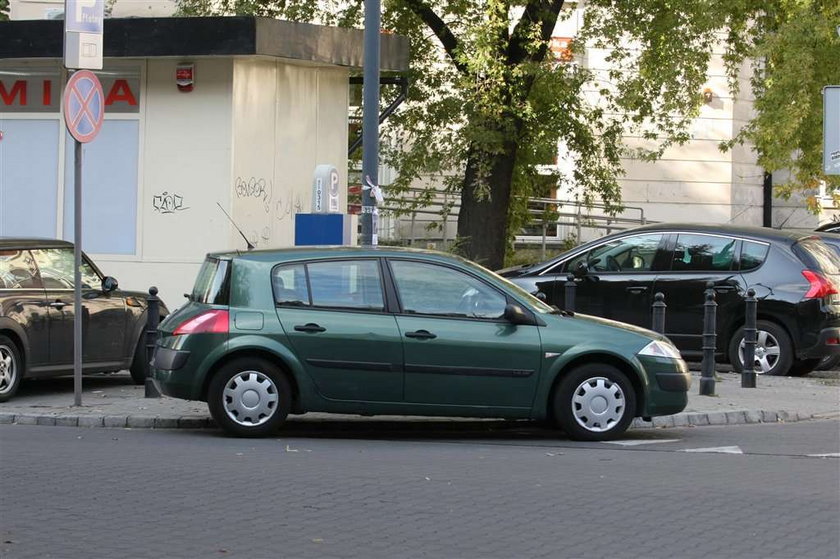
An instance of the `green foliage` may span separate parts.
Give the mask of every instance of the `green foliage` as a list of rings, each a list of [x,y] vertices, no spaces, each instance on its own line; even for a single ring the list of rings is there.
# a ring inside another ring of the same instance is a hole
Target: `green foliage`
[[[8,21],[9,17],[9,0],[0,0],[0,21]]]

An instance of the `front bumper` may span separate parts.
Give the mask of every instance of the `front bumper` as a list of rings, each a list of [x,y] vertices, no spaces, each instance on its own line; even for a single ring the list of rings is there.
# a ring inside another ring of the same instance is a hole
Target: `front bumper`
[[[821,330],[818,339],[817,343],[810,347],[804,349],[801,353],[802,358],[810,359],[813,358],[820,358],[831,355],[840,354],[840,327],[829,327]]]
[[[644,417],[648,417],[675,414],[684,410],[688,401],[687,393],[692,383],[692,378],[687,365],[682,359],[673,359],[657,357],[639,356],[639,360],[646,372],[649,380],[645,400],[637,414]]]

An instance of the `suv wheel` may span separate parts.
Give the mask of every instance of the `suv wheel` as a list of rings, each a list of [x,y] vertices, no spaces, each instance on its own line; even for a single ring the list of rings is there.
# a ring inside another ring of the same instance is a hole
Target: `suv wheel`
[[[17,391],[19,387],[23,373],[22,366],[22,362],[18,348],[8,337],[0,335],[0,402],[4,402],[10,399]]]
[[[575,368],[565,375],[555,389],[553,399],[553,411],[557,423],[572,439],[592,441],[606,440],[620,435],[627,429],[635,414],[635,393],[629,380],[621,371],[610,365],[594,363]]]
[[[765,320],[758,320],[756,324],[757,330],[757,342],[755,348],[755,360],[754,365],[756,374],[765,374],[771,376],[781,376],[789,374],[793,363],[793,345],[786,331],[780,326],[775,323]],[[729,344],[729,359],[736,371],[740,373],[744,367],[743,357],[744,353],[744,330],[742,326],[736,332]]]
[[[210,382],[207,399],[210,412],[217,424],[230,434],[240,437],[257,437],[269,435],[276,431],[284,421],[290,410],[291,402],[291,389],[286,377],[278,367],[263,359],[257,358],[239,358],[228,363],[218,370]]]

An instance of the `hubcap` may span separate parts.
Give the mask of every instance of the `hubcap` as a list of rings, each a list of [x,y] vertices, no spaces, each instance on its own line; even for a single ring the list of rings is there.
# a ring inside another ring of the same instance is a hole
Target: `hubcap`
[[[2,345],[0,348],[0,393],[6,393],[12,389],[17,371],[13,355],[11,350],[8,346]]]
[[[589,431],[596,432],[603,432],[612,429],[624,416],[626,405],[625,395],[618,384],[605,377],[594,377],[584,381],[575,389],[571,404],[573,414],[578,424]]]
[[[243,371],[234,376],[226,385],[223,392],[223,403],[226,414],[232,420],[238,424],[251,427],[261,425],[270,419],[276,411],[278,400],[278,391],[276,385],[269,377],[258,371]]]
[[[758,330],[755,349],[754,369],[757,374],[765,374],[772,370],[776,365],[781,355],[781,350],[778,341],[773,335],[766,331]],[[742,338],[739,348],[739,359],[743,368],[744,364],[744,354],[745,342]]]

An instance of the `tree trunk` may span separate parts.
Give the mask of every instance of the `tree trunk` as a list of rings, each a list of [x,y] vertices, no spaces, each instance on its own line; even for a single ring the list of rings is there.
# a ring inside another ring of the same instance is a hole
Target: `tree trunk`
[[[517,147],[514,141],[505,142],[503,154],[494,156],[494,162],[487,179],[490,195],[480,200],[476,196],[476,168],[479,157],[486,156],[474,150],[468,159],[461,197],[461,205],[458,218],[458,232],[460,253],[490,269],[495,270],[503,267],[507,243],[508,231],[507,227],[513,176]]]

